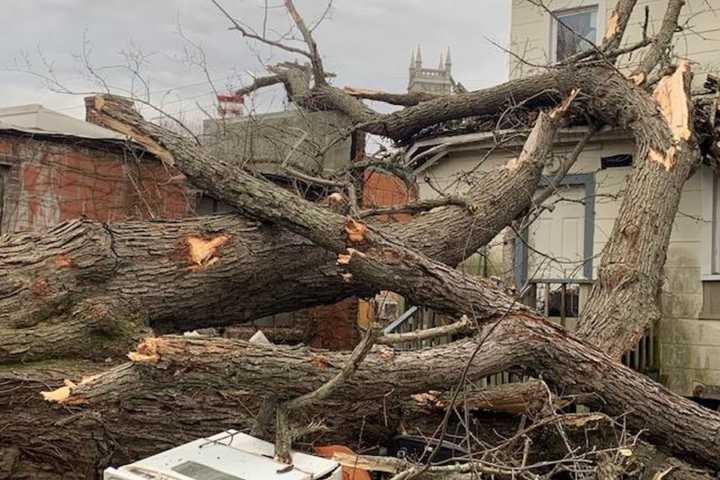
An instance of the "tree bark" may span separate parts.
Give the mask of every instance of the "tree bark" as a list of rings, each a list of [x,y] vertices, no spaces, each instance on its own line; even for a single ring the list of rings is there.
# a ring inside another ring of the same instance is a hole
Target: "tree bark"
[[[700,156],[692,132],[692,109],[689,92],[691,76],[688,65],[683,63],[673,75],[661,81],[654,94],[662,113],[651,112],[658,121],[653,125],[645,119],[636,130],[637,153],[632,173],[627,179],[620,210],[602,257],[597,278],[579,321],[578,334],[592,341],[595,345],[618,359],[627,351],[632,349],[650,326],[656,324],[662,315],[658,304],[669,240],[685,182],[699,165]],[[662,139],[667,146],[658,148],[656,139]]]
[[[129,460],[215,428],[250,426],[237,412],[258,411],[258,403],[270,390],[281,398],[291,398],[310,392],[340,373],[350,353],[314,351],[309,349],[255,345],[240,340],[162,337],[145,341],[133,357],[135,362],[116,367],[59,394],[56,408],[37,397],[38,384],[27,386],[26,408],[17,409],[17,400],[24,395],[12,394],[16,402],[0,420],[2,446],[14,446],[24,453],[17,463],[37,465],[36,458],[62,454],[69,458],[75,441],[91,438],[98,451],[76,461],[87,468]],[[348,381],[315,411],[328,415],[333,426],[345,425],[334,432],[346,434],[361,425],[383,425],[408,395],[443,389],[457,382],[465,364],[474,356],[468,371],[468,380],[478,380],[494,372],[510,369],[525,369],[564,389],[567,393],[582,394],[611,415],[623,415],[632,431],[648,431],[647,437],[679,457],[710,468],[720,468],[720,446],[715,437],[720,425],[720,416],[669,391],[620,364],[532,313],[516,312],[499,323],[480,346],[482,336],[415,352],[395,352],[385,347],[375,348]],[[29,433],[42,431],[34,423],[44,417],[51,428],[37,440]],[[180,416],[167,417],[169,411],[182,412]],[[161,431],[165,440],[157,443]],[[353,445],[352,438],[341,439]],[[72,440],[58,444],[60,438]]]
[[[0,352],[0,362],[28,361],[72,356],[99,358],[125,353],[150,327],[161,333],[227,325],[268,315],[334,302],[353,296],[371,296],[375,290],[364,285],[342,283],[335,256],[300,236],[271,225],[230,215],[174,221],[130,222],[108,225],[84,219],[68,222],[43,233],[23,233],[3,236],[0,242]],[[466,206],[444,206],[418,216],[406,224],[385,224],[381,227],[407,244],[444,263],[455,265],[492,239],[513,218],[529,205],[548,151],[548,146],[528,152],[522,162],[487,173],[466,195]],[[308,203],[319,216],[333,214],[328,210]],[[506,204],[512,208],[496,208]]]
[[[140,133],[136,140],[146,138],[172,151],[178,167],[199,183],[249,214],[259,216],[296,232],[338,254],[350,253],[343,261],[356,278],[367,284],[394,290],[417,302],[449,313],[464,314],[487,322],[508,317],[510,321],[500,323],[516,325],[515,337],[542,336],[536,329],[548,329],[534,352],[535,359],[524,357],[518,348],[513,355],[520,364],[537,365],[560,385],[573,381],[581,391],[583,386],[605,397],[606,408],[617,413],[631,408],[629,416],[636,428],[645,426],[640,414],[651,415],[648,405],[670,404],[672,412],[661,418],[653,418],[654,425],[649,426],[652,435],[672,448],[701,462],[714,463],[712,449],[708,450],[709,425],[717,426],[717,416],[661,389],[653,383],[610,361],[581,342],[565,337],[539,317],[489,286],[481,280],[473,280],[406,247],[400,242],[354,221],[348,222],[338,215],[328,215],[300,202],[289,204],[285,194],[221,162],[209,166],[179,138],[172,138],[148,125],[121,106],[104,111],[110,119],[134,126]],[[573,70],[574,83],[596,93],[587,105],[591,112],[612,123],[627,126],[634,132],[643,152],[657,163],[676,161],[671,154],[673,132],[655,100],[611,68]],[[687,436],[676,434],[672,425],[681,418],[693,427]],[[565,339],[564,348],[556,349],[563,341],[548,338],[549,332]],[[641,398],[648,390],[658,392],[655,399]],[[554,362],[540,360],[543,354]],[[498,371],[510,365],[496,365]],[[686,80],[686,72],[682,72],[682,81]]]

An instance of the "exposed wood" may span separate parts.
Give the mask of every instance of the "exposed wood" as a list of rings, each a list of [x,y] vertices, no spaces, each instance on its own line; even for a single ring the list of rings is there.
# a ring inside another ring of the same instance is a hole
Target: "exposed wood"
[[[398,344],[408,342],[416,342],[441,337],[451,337],[458,334],[471,332],[474,328],[474,323],[464,316],[461,320],[447,325],[425,329],[413,332],[386,334],[379,337],[376,341],[377,344],[388,345]]]
[[[352,296],[370,296],[374,291],[362,285],[340,282],[336,257],[305,239],[272,226],[228,215],[177,221],[139,222],[105,225],[88,220],[76,220],[57,226],[48,232],[15,234],[0,237],[0,250],[0,290],[7,293],[0,301],[0,335],[7,339],[0,347],[0,358],[9,361],[71,356],[93,357],[123,354],[149,326],[160,332],[188,330],[223,325],[315,305],[330,303]],[[506,167],[487,174],[471,189],[465,199],[466,207],[452,205],[436,208],[403,225],[393,224],[383,225],[383,230],[430,256],[453,266],[482,246],[530,204],[548,150],[545,144],[542,149],[526,151],[520,168],[511,172]],[[82,316],[72,315],[85,302],[93,302],[96,297],[104,303],[109,296],[136,323],[111,330],[118,333],[101,347],[88,343],[97,337],[93,323],[82,323]],[[208,239],[225,239],[211,251],[192,249],[188,243],[209,247]],[[329,210],[313,205],[316,215],[325,215]],[[64,268],[55,267],[57,258],[67,259]],[[288,192],[283,198],[295,204],[297,200]],[[282,271],[274,267],[280,261],[285,267]],[[110,102],[99,102],[105,109]],[[495,206],[512,205],[501,210]],[[217,172],[227,178],[230,173]]]
[[[699,156],[692,132],[689,90],[691,75],[687,64],[682,64],[672,76],[661,81],[648,108],[647,116],[652,116],[652,120],[641,122],[642,127],[635,131],[637,149],[633,169],[627,180],[622,203],[598,270],[598,276],[582,314],[578,327],[578,335],[592,340],[594,344],[616,358],[632,348],[647,330],[660,319],[659,294],[663,279],[663,270],[674,219],[677,212],[684,184],[699,164]]]
[[[601,49],[605,51],[617,49],[620,45],[632,13],[638,0],[619,0],[615,5],[608,19],[604,37],[601,43]]]

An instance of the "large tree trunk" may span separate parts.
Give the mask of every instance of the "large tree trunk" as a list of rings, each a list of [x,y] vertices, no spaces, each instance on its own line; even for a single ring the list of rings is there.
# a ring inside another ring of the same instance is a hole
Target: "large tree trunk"
[[[0,422],[2,448],[20,450],[14,471],[22,472],[51,464],[63,458],[75,460],[78,474],[63,478],[85,478],[86,473],[110,463],[121,463],[223,427],[249,428],[248,416],[255,414],[269,393],[282,399],[308,393],[337,374],[350,354],[303,349],[263,346],[237,340],[164,337],[148,340],[139,348],[134,363],[122,365],[57,394],[57,407],[36,395],[43,383],[21,382],[22,376],[4,374],[7,388],[1,389],[10,400]],[[323,440],[355,445],[360,429],[371,442],[392,431],[400,417],[397,408],[411,394],[444,389],[458,381],[464,367],[472,357],[467,379],[472,381],[501,370],[524,369],[564,388],[566,393],[583,394],[586,401],[613,415],[624,415],[630,429],[648,431],[648,438],[677,456],[712,468],[720,468],[720,444],[714,440],[720,425],[720,416],[668,391],[642,375],[637,374],[534,314],[516,311],[499,323],[480,346],[482,336],[415,352],[396,352],[384,347],[374,349],[343,388],[305,415],[323,414],[333,426],[345,425]],[[83,448],[81,456],[74,453],[85,442],[94,448]],[[37,428],[39,420],[48,428]]]
[[[574,338],[484,280],[470,279],[450,267],[482,245],[527,207],[566,104],[548,115],[541,113],[520,159],[476,186],[468,210],[449,206],[420,217],[409,225],[380,228],[335,214],[241,170],[235,163],[212,158],[185,139],[144,121],[129,105],[110,96],[94,100],[95,116],[175,164],[201,187],[240,209],[244,214],[286,230],[295,253],[318,252],[312,263],[299,260],[292,275],[284,271],[253,284],[252,269],[235,271],[224,256],[236,237],[226,230],[205,230],[187,237],[159,233],[137,250],[130,237],[120,241],[96,228],[86,254],[83,249],[64,251],[62,246],[78,240],[61,236],[59,251],[52,238],[37,258],[30,257],[7,285],[10,301],[5,311],[13,329],[25,329],[24,341],[4,351],[6,362],[52,355],[43,344],[53,340],[63,355],[84,355],[106,336],[125,343],[141,332],[147,319],[155,326],[204,326],[224,321],[247,306],[228,293],[229,287],[253,297],[254,315],[275,308],[262,290],[276,280],[282,287],[282,305],[383,289],[398,291],[414,302],[476,321],[480,331],[473,338],[426,350],[400,353],[384,348],[374,349],[344,386],[295,420],[321,413],[347,443],[357,432],[347,425],[374,426],[374,439],[392,431],[396,408],[411,396],[512,368],[531,373],[613,415],[622,415],[632,430],[644,432],[665,449],[702,466],[720,469],[720,416],[674,394],[613,360],[620,349],[610,344],[616,338],[625,350],[647,323],[641,309],[655,296],[670,229],[658,229],[651,217],[634,226],[632,215],[673,217],[679,193],[696,160],[689,118],[678,105],[687,105],[688,72],[681,68],[666,87],[656,101],[611,66],[598,64],[577,68],[570,65],[537,77],[455,99],[434,99],[399,113],[376,117],[347,94],[328,86],[315,48],[312,55],[317,84],[301,101],[346,111],[368,131],[402,139],[441,120],[498,111],[511,92],[516,100],[547,101],[536,94],[549,89],[573,97],[581,88],[583,110],[609,124],[630,128],[638,144],[635,199],[654,203],[662,192],[646,193],[644,189],[674,188],[667,208],[647,209],[624,206],[610,242],[611,247],[582,332],[586,339]],[[110,462],[123,462],[225,427],[249,428],[248,418],[265,405],[309,393],[341,372],[350,354],[256,345],[236,340],[164,337],[147,339],[131,356],[132,362],[51,392],[45,401],[33,393],[48,380],[24,380],[15,373],[3,374],[4,415],[0,420],[0,473],[9,478],[88,478]],[[176,320],[165,300],[183,295],[210,295],[194,305],[198,318],[202,308],[225,306],[221,319]],[[13,316],[12,309],[37,293],[52,299],[29,317]],[[150,275],[146,289],[137,289],[132,276]],[[269,248],[259,262],[275,268],[284,257],[268,262]],[[71,336],[55,335],[68,325],[81,330]],[[321,274],[303,272],[309,265],[323,265]],[[628,253],[632,261],[618,270],[617,264]],[[143,250],[154,251],[150,269]],[[599,306],[615,313],[601,319]],[[629,314],[619,313],[620,302],[626,302]],[[16,332],[11,329],[3,335],[11,343]],[[599,328],[610,328],[611,335],[599,335]],[[252,223],[253,233],[267,228]],[[175,282],[167,298],[167,280]],[[635,1],[621,2],[631,10]],[[60,227],[73,229],[83,222]]]
[[[699,165],[700,155],[693,134],[693,111],[689,93],[691,76],[688,64],[683,62],[672,76],[661,79],[653,95],[658,106],[646,103],[632,103],[639,110],[638,115],[629,126],[635,134],[636,152],[633,171],[627,178],[621,206],[603,254],[598,276],[582,314],[578,328],[578,335],[585,338],[617,359],[634,347],[650,326],[660,319],[659,297],[667,251],[674,220],[678,210],[684,184]],[[669,9],[670,25],[676,25],[678,10]]]
[[[377,289],[364,285],[343,283],[333,255],[302,237],[266,223],[226,215],[177,221],[131,222],[107,225],[87,220],[70,221],[43,233],[11,234],[0,239],[0,363],[72,356],[101,358],[126,352],[129,346],[150,327],[161,333],[236,323],[306,307],[332,303],[351,296],[371,296]],[[527,151],[521,162],[489,172],[466,195],[467,206],[444,206],[420,215],[407,224],[384,224],[383,229],[424,254],[454,266],[493,238],[508,223],[529,206],[550,146],[547,142]],[[186,153],[195,157],[199,168],[216,163],[196,148]],[[301,205],[311,205],[318,218],[343,218],[306,201]],[[292,193],[276,188],[287,204],[298,203]],[[248,176],[257,188],[264,189],[265,182]],[[96,100],[104,105],[113,100]]]

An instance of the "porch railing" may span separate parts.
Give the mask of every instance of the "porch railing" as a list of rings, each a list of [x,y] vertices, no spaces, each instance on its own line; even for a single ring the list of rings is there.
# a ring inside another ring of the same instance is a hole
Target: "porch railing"
[[[560,324],[571,332],[576,330],[579,316],[591,290],[593,281],[584,279],[551,279],[533,279],[529,281],[529,289],[521,301],[543,313],[547,318]],[[423,307],[411,306],[399,318],[391,323],[384,329],[384,333],[406,333],[449,324],[453,319]],[[622,363],[631,368],[646,375],[657,378],[657,343],[655,330],[653,326],[639,342],[635,348],[622,357]],[[485,384],[494,385],[523,381],[524,377],[508,372],[502,372],[486,378]],[[436,339],[406,343],[398,346],[398,348],[409,350],[432,346],[453,341],[448,337],[441,337]]]

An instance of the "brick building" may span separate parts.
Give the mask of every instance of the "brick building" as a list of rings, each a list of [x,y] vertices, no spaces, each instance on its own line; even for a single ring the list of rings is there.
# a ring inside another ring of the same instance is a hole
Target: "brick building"
[[[232,208],[192,188],[178,171],[161,163],[156,157],[120,134],[89,122],[75,119],[36,104],[0,109],[0,234],[26,230],[43,230],[60,222],[82,216],[105,222],[115,222],[133,219],[172,219],[198,214],[224,213]],[[356,327],[362,305],[355,299],[347,299],[339,303],[259,320],[256,324],[261,329],[298,325],[309,327],[305,341],[313,346],[334,349],[350,348],[360,339]],[[384,206],[406,202],[408,191],[401,181],[379,172],[366,175],[363,196],[363,207]],[[357,148],[349,142],[342,149],[344,163],[348,165]],[[405,214],[389,220],[404,220]]]
[[[66,220],[82,216],[106,222],[132,219],[179,218],[193,213],[197,195],[178,174],[161,163],[158,159],[116,132],[49,110],[39,105],[28,105],[0,109],[0,233],[27,230],[40,230]]]

